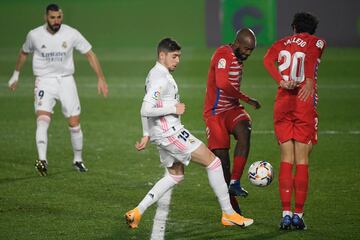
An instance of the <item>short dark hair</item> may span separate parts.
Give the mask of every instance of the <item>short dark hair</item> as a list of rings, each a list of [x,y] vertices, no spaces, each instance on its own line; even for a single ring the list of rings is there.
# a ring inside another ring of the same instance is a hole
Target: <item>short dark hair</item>
[[[174,40],[170,38],[163,38],[159,43],[157,49],[157,53],[159,54],[161,52],[173,52],[181,50],[181,46]]]
[[[46,13],[47,15],[49,11],[59,11],[60,9],[59,5],[55,4],[49,4],[46,8]]]
[[[294,15],[294,17],[293,21],[291,25],[294,30],[295,28],[295,32],[298,33],[306,32],[310,34],[314,34],[316,30],[317,26],[319,22],[317,18],[312,14],[307,12],[299,12]]]

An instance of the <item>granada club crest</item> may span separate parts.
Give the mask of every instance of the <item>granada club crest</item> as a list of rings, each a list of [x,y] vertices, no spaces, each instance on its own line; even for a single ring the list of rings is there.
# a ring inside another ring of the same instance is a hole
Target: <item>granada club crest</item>
[[[62,46],[65,50],[67,48],[67,44],[65,40],[62,44]]]

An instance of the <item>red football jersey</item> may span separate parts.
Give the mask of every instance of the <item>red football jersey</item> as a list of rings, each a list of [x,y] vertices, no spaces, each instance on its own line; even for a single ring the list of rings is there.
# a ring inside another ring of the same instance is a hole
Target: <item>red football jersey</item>
[[[208,74],[206,93],[203,116],[206,118],[234,108],[240,106],[239,99],[240,99],[246,102],[249,100],[249,97],[242,93],[240,90],[242,76],[243,64],[238,62],[230,45],[223,45],[216,50],[212,57]]]
[[[326,44],[325,41],[313,35],[306,33],[298,33],[284,38],[276,42],[272,46],[267,52],[264,58],[264,65],[270,74],[278,83],[282,80],[293,80],[301,84],[306,78],[314,79],[315,83],[317,79],[317,69],[321,56]],[[277,65],[274,65],[276,61]]]

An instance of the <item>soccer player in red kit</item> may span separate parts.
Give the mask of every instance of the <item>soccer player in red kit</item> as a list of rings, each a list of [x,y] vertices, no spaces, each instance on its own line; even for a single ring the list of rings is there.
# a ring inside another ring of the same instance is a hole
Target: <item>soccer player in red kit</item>
[[[251,105],[256,109],[260,108],[260,103],[255,99],[249,97],[240,91],[244,62],[251,54],[256,45],[256,39],[255,35],[251,29],[245,28],[237,32],[235,41],[231,44],[221,46],[217,49],[212,57],[208,74],[207,86],[205,100],[203,116],[205,121],[208,141],[208,148],[213,151],[215,155],[221,159],[225,179],[229,187],[230,198],[234,211],[241,212],[235,196],[241,196],[246,197],[248,194],[246,190],[241,187],[240,182],[244,167],[246,163],[250,146],[251,120],[249,115],[239,101],[239,99]],[[234,159],[232,173],[230,173],[230,159],[229,155],[230,143],[230,135],[233,135],[237,141],[234,153]]]
[[[313,144],[317,144],[317,129],[318,121],[316,109],[317,101],[317,73],[318,67],[322,53],[326,45],[325,41],[313,35],[315,33],[318,23],[317,18],[309,13],[302,12],[295,14],[292,24],[294,34],[275,42],[267,52],[264,58],[264,66],[272,77],[279,85],[274,107],[274,123],[275,133],[280,147],[281,159],[279,174],[279,189],[283,212],[280,224],[280,229],[291,229],[292,225],[295,229],[307,229],[303,219],[303,210],[305,201],[307,196],[309,176],[308,171],[308,163],[309,157]],[[295,192],[295,205],[294,214],[292,214],[291,207],[291,203],[293,188]],[[295,175],[292,174],[294,162],[295,164]]]

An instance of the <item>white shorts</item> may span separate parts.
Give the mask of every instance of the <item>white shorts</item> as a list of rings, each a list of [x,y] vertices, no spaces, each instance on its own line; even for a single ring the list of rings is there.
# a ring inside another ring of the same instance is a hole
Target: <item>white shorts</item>
[[[188,165],[191,159],[191,153],[197,149],[202,143],[202,142],[194,136],[186,129],[182,128],[178,133],[168,137],[154,141],[157,146],[160,154],[160,158],[161,164],[165,167],[171,167],[174,162],[180,162],[184,164],[184,165]]]
[[[62,107],[62,111],[65,117],[77,116],[80,115],[81,109],[75,81],[72,75],[62,77],[37,77],[35,83],[34,96],[35,94],[35,101],[34,103],[35,111],[44,111],[53,113],[53,109],[56,103],[56,100],[60,101]]]

